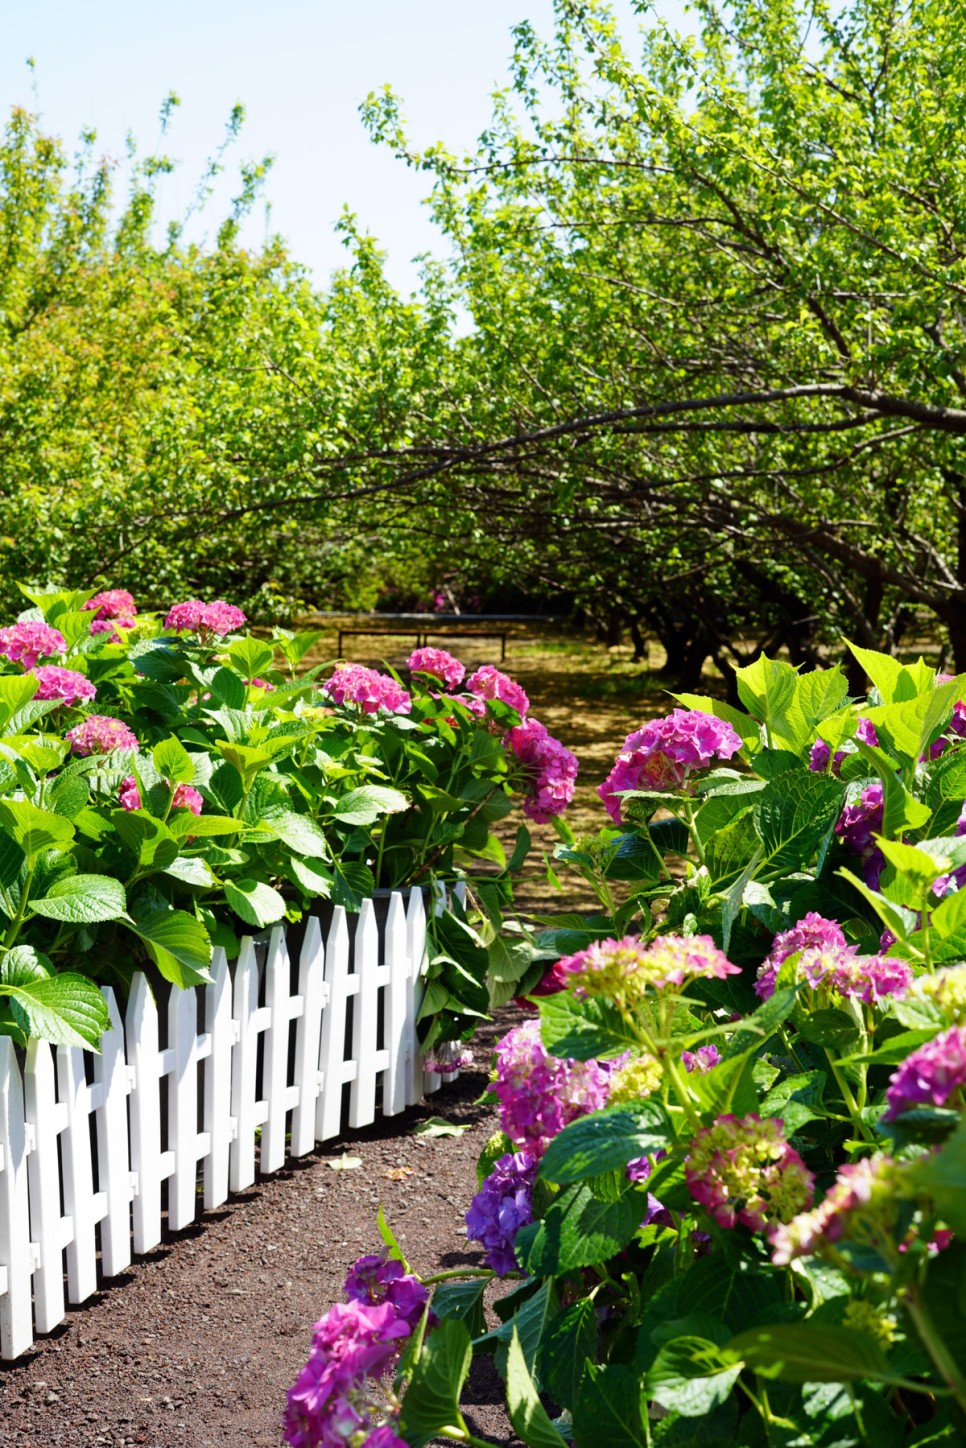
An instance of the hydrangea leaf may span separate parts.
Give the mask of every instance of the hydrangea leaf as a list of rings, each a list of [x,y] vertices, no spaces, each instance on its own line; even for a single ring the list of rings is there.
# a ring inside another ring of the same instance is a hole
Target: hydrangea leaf
[[[606,1444],[608,1448],[646,1448],[648,1439],[644,1424],[641,1386],[637,1374],[627,1365],[610,1363],[602,1366],[589,1363],[574,1409],[574,1443],[578,1445]]]
[[[647,1100],[633,1106],[615,1106],[577,1119],[564,1128],[549,1144],[541,1161],[541,1174],[544,1179],[559,1184],[577,1182],[614,1170],[623,1170],[630,1159],[654,1153],[666,1147],[673,1134],[666,1112],[659,1102]]]
[[[872,1337],[854,1328],[810,1320],[804,1322],[762,1326],[740,1334],[729,1342],[728,1349],[740,1362],[764,1377],[795,1383],[816,1382],[841,1382],[869,1379],[889,1382],[894,1377],[882,1350]]]
[[[443,1428],[459,1426],[462,1422],[459,1406],[460,1394],[469,1370],[472,1354],[470,1334],[464,1322],[449,1316],[425,1338],[403,1401],[400,1419],[400,1432],[410,1448],[423,1448],[434,1440]]]
[[[32,913],[54,920],[72,924],[87,924],[125,918],[127,909],[125,889],[120,882],[108,876],[76,874],[55,882],[44,897],[30,900],[29,909]]]
[[[523,1355],[518,1334],[514,1329],[508,1349],[506,1377],[508,1410],[512,1425],[520,1438],[530,1448],[566,1448],[566,1441],[553,1425],[541,1401]]]

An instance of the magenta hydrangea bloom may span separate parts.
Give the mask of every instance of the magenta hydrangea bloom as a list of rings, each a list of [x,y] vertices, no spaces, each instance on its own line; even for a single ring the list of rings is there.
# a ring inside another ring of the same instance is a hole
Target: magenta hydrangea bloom
[[[855,737],[859,742],[868,747],[879,747],[879,741],[876,730],[871,720],[862,716],[857,722]]]
[[[139,748],[138,740],[131,730],[121,721],[109,716],[89,715],[79,724],[67,732],[66,739],[70,742],[73,753],[82,756],[111,753],[119,748],[137,752]]]
[[[315,1448],[369,1442],[380,1427],[377,1416],[385,1417],[383,1407],[365,1380],[382,1377],[396,1358],[401,1342],[410,1336],[410,1326],[398,1316],[391,1303],[370,1304],[354,1301],[333,1306],[325,1317],[314,1325],[312,1353],[288,1394],[283,1420],[284,1441],[293,1448]],[[392,1444],[394,1434],[382,1444]]]
[[[203,806],[203,799],[200,793],[190,785],[180,782],[174,789],[172,799],[172,809],[186,808],[196,816],[201,814]]]
[[[761,999],[768,999],[773,995],[778,971],[781,964],[793,954],[814,947],[822,949],[846,948],[847,943],[839,925],[815,912],[809,912],[788,930],[775,934],[769,954],[759,969],[754,989]]]
[[[496,1046],[496,1079],[494,1090],[499,1102],[500,1126],[516,1147],[526,1150],[533,1158],[542,1155],[550,1141],[570,1122],[605,1105],[608,1098],[610,1071],[595,1060],[582,1062],[549,1055],[543,1043],[538,1020],[530,1020],[511,1029]]]
[[[837,1178],[818,1207],[797,1214],[789,1221],[772,1224],[768,1233],[774,1264],[784,1266],[799,1257],[813,1254],[853,1234],[874,1235],[877,1229],[888,1228],[895,1216],[897,1199],[897,1163],[884,1154],[843,1165]]]
[[[336,669],[333,674],[321,687],[336,705],[353,704],[370,714],[375,714],[381,709],[391,713],[408,714],[411,710],[411,697],[392,677],[361,665],[345,665]]]
[[[516,710],[522,721],[529,708],[529,699],[522,687],[505,674],[492,665],[484,665],[475,671],[467,681],[466,687],[470,694],[482,700],[500,700]]]
[[[651,721],[641,729],[628,735],[612,770],[597,792],[615,824],[621,824],[621,790],[676,791],[684,787],[693,771],[706,768],[714,759],[728,760],[740,750],[742,741],[731,725],[710,714],[677,708],[664,718]]]
[[[863,854],[871,848],[874,835],[881,832],[884,808],[884,797],[882,781],[876,780],[864,788],[856,800],[845,806],[835,828],[844,845],[855,854]]]
[[[773,1118],[763,1121],[754,1113],[741,1118],[726,1114],[696,1134],[685,1159],[685,1179],[693,1197],[720,1225],[730,1228],[741,1222],[753,1231],[763,1231],[772,1222],[789,1220],[812,1204],[814,1180],[798,1153],[786,1142],[782,1119]]]
[[[21,662],[26,672],[32,670],[40,657],[62,656],[66,651],[66,642],[63,635],[56,629],[41,621],[23,621],[0,629],[0,654],[15,662]]]
[[[93,700],[96,696],[96,688],[85,675],[79,672],[51,665],[36,667],[33,672],[40,683],[34,697],[38,701],[54,700],[67,706],[73,706]]]
[[[142,808],[142,801],[135,776],[128,776],[122,782],[119,792],[119,802],[122,808],[127,811],[133,811]]]
[[[246,616],[241,609],[224,601],[217,601],[207,604],[201,600],[194,599],[172,606],[165,619],[165,627],[180,632],[195,632],[202,641],[207,643],[216,637],[222,637],[240,628],[246,621]]]
[[[350,1269],[345,1281],[344,1289],[347,1300],[376,1305],[385,1302],[390,1303],[397,1315],[413,1329],[421,1316],[429,1297],[429,1290],[413,1275],[406,1272],[402,1264],[384,1254],[368,1255],[358,1258]]]
[[[901,996],[912,984],[913,974],[910,966],[903,961],[883,955],[860,957],[854,947],[838,948],[811,948],[802,953],[797,969],[798,979],[805,980],[812,989],[825,988],[847,998],[855,998],[867,1004],[876,1003],[888,997]]]
[[[573,798],[579,766],[576,756],[550,734],[544,725],[532,717],[507,732],[506,743],[523,766],[527,781],[527,795],[523,805],[523,813],[536,823],[546,823],[563,812]]]
[[[83,610],[95,612],[95,622],[114,620],[123,621],[126,626],[133,626],[133,619],[138,611],[133,597],[129,591],[122,589],[111,589],[96,594],[82,605]],[[92,624],[91,632],[95,632]]]
[[[687,1071],[702,1074],[706,1073],[721,1061],[721,1055],[716,1045],[712,1043],[700,1046],[693,1052],[686,1050],[682,1052],[681,1060]]]
[[[90,624],[90,632],[92,636],[106,634],[110,636],[109,642],[121,642],[121,635],[117,632],[117,628],[131,629],[136,626],[137,620],[132,617],[119,617],[115,619],[102,620],[95,618]]]
[[[518,1268],[513,1248],[517,1231],[532,1220],[532,1191],[539,1163],[525,1152],[514,1152],[500,1157],[474,1197],[465,1217],[468,1239],[479,1243],[484,1248],[487,1265],[501,1277]]]
[[[954,1026],[914,1050],[892,1075],[886,1093],[887,1109],[884,1119],[893,1120],[905,1111],[921,1105],[944,1106],[955,1091],[966,1085],[966,1027]]]
[[[408,657],[407,666],[413,672],[427,674],[450,689],[455,689],[461,684],[466,674],[466,669],[460,660],[445,650],[427,647],[417,649]]]
[[[638,999],[648,991],[682,987],[696,978],[723,978],[740,972],[708,936],[690,936],[664,935],[645,947],[638,936],[598,942],[560,961],[557,968],[567,973],[570,985],[581,995],[600,995],[614,1001],[628,1003]]]

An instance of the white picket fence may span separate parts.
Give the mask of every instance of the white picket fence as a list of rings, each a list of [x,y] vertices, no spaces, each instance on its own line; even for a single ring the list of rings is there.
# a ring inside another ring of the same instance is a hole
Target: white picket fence
[[[98,1274],[110,1278],[161,1241],[163,1219],[175,1231],[255,1181],[256,1169],[268,1174],[340,1132],[374,1122],[380,1082],[382,1113],[394,1116],[440,1085],[440,1077],[424,1072],[415,1030],[426,950],[426,921],[422,894],[414,890],[407,906],[398,892],[390,900],[382,952],[373,902],[364,902],[350,943],[349,919],[339,907],[324,943],[318,919],[309,917],[294,984],[285,930],[276,926],[266,947],[247,938],[231,970],[222,951],[215,951],[209,987],[171,991],[166,1012],[166,1046],[160,1047],[162,1021],[144,975],[136,975],[123,1020],[113,990],[104,988],[113,1028],[102,1037],[100,1055],[31,1040],[22,1076],[11,1039],[0,1035],[0,1358],[15,1358],[65,1318],[65,1302],[81,1303],[98,1288]]]

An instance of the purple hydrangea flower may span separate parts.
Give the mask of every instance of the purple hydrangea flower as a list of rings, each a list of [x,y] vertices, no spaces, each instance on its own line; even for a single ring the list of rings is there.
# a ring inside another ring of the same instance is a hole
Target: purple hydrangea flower
[[[413,1329],[421,1316],[429,1297],[429,1290],[414,1276],[406,1272],[402,1264],[382,1254],[359,1257],[350,1269],[345,1282],[344,1291],[348,1300],[377,1305],[383,1302],[390,1303],[397,1315]]]
[[[696,1071],[700,1074],[705,1074],[718,1064],[722,1058],[716,1045],[712,1043],[700,1046],[694,1052],[686,1050],[682,1052],[681,1060],[688,1072]]]
[[[368,1385],[366,1379],[383,1377],[396,1357],[401,1341],[410,1336],[410,1326],[398,1316],[391,1303],[370,1304],[354,1301],[333,1306],[325,1317],[314,1325],[312,1353],[289,1392],[283,1419],[284,1440],[292,1448],[327,1448],[332,1445],[369,1441],[380,1426],[375,1415],[384,1416],[383,1407]],[[383,1448],[393,1445],[393,1437],[382,1436]]]
[[[742,741],[730,724],[706,713],[675,708],[669,716],[649,722],[641,729],[628,735],[612,770],[597,791],[615,824],[621,824],[621,791],[636,789],[658,791],[675,791],[684,787],[693,771],[706,768],[714,759],[728,760],[740,750]]]
[[[845,807],[835,828],[844,845],[855,854],[864,854],[871,848],[874,834],[881,833],[884,809],[884,794],[882,781],[876,780],[864,788],[857,799]]]
[[[814,947],[825,949],[846,947],[845,937],[837,923],[822,916],[816,912],[809,912],[788,930],[778,933],[774,938],[770,952],[759,969],[754,989],[761,999],[769,999],[774,993],[779,966],[793,954]]]
[[[944,1106],[954,1092],[966,1084],[966,1027],[954,1026],[914,1050],[892,1075],[886,1092],[887,1108],[885,1119],[892,1120],[907,1110],[927,1103],[939,1107]]]
[[[495,1163],[493,1169],[472,1201],[465,1217],[468,1237],[485,1248],[487,1264],[501,1276],[518,1269],[513,1247],[516,1235],[520,1228],[532,1220],[532,1187],[538,1171],[538,1162],[524,1151],[504,1154]]]
[[[863,717],[858,719],[855,733],[855,737],[859,742],[868,747],[879,748],[879,741],[876,730],[871,720]]]
[[[539,1020],[530,1020],[510,1030],[496,1046],[497,1074],[494,1089],[498,1098],[501,1127],[514,1144],[534,1157],[542,1155],[550,1141],[570,1122],[604,1106],[607,1102],[611,1072],[596,1061],[583,1062],[555,1057],[548,1053],[542,1041]]]

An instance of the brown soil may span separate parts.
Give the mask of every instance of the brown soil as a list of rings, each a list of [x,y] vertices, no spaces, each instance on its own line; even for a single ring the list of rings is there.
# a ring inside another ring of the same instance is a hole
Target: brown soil
[[[424,1273],[482,1260],[466,1240],[463,1216],[476,1187],[475,1159],[496,1124],[492,1108],[474,1104],[484,1090],[493,1042],[516,1018],[511,1010],[477,1035],[476,1066],[417,1108],[331,1143],[204,1216],[196,1227],[174,1234],[89,1302],[71,1309],[64,1324],[14,1364],[0,1364],[0,1444],[28,1448],[147,1445],[151,1448],[245,1448],[281,1444],[279,1421],[287,1389],[308,1353],[312,1323],[340,1298],[346,1270],[358,1255],[380,1249],[376,1215],[379,1203],[417,1270]],[[535,713],[582,758],[583,778],[571,817],[575,830],[596,832],[606,821],[595,792],[626,732],[668,704],[644,669],[631,665],[627,654],[542,636],[515,628],[504,667],[528,688]],[[503,1408],[502,1387],[486,1357],[476,1360],[466,1396],[466,1416],[473,1432],[498,1444],[516,1443]],[[431,1115],[469,1126],[459,1137],[414,1137],[412,1127]],[[541,908],[558,911],[590,903],[571,890],[545,899],[546,890],[537,892]],[[551,826],[533,829],[536,862],[557,840]],[[359,1170],[332,1170],[344,1150],[363,1159]],[[459,653],[473,665],[489,660],[462,646]]]

